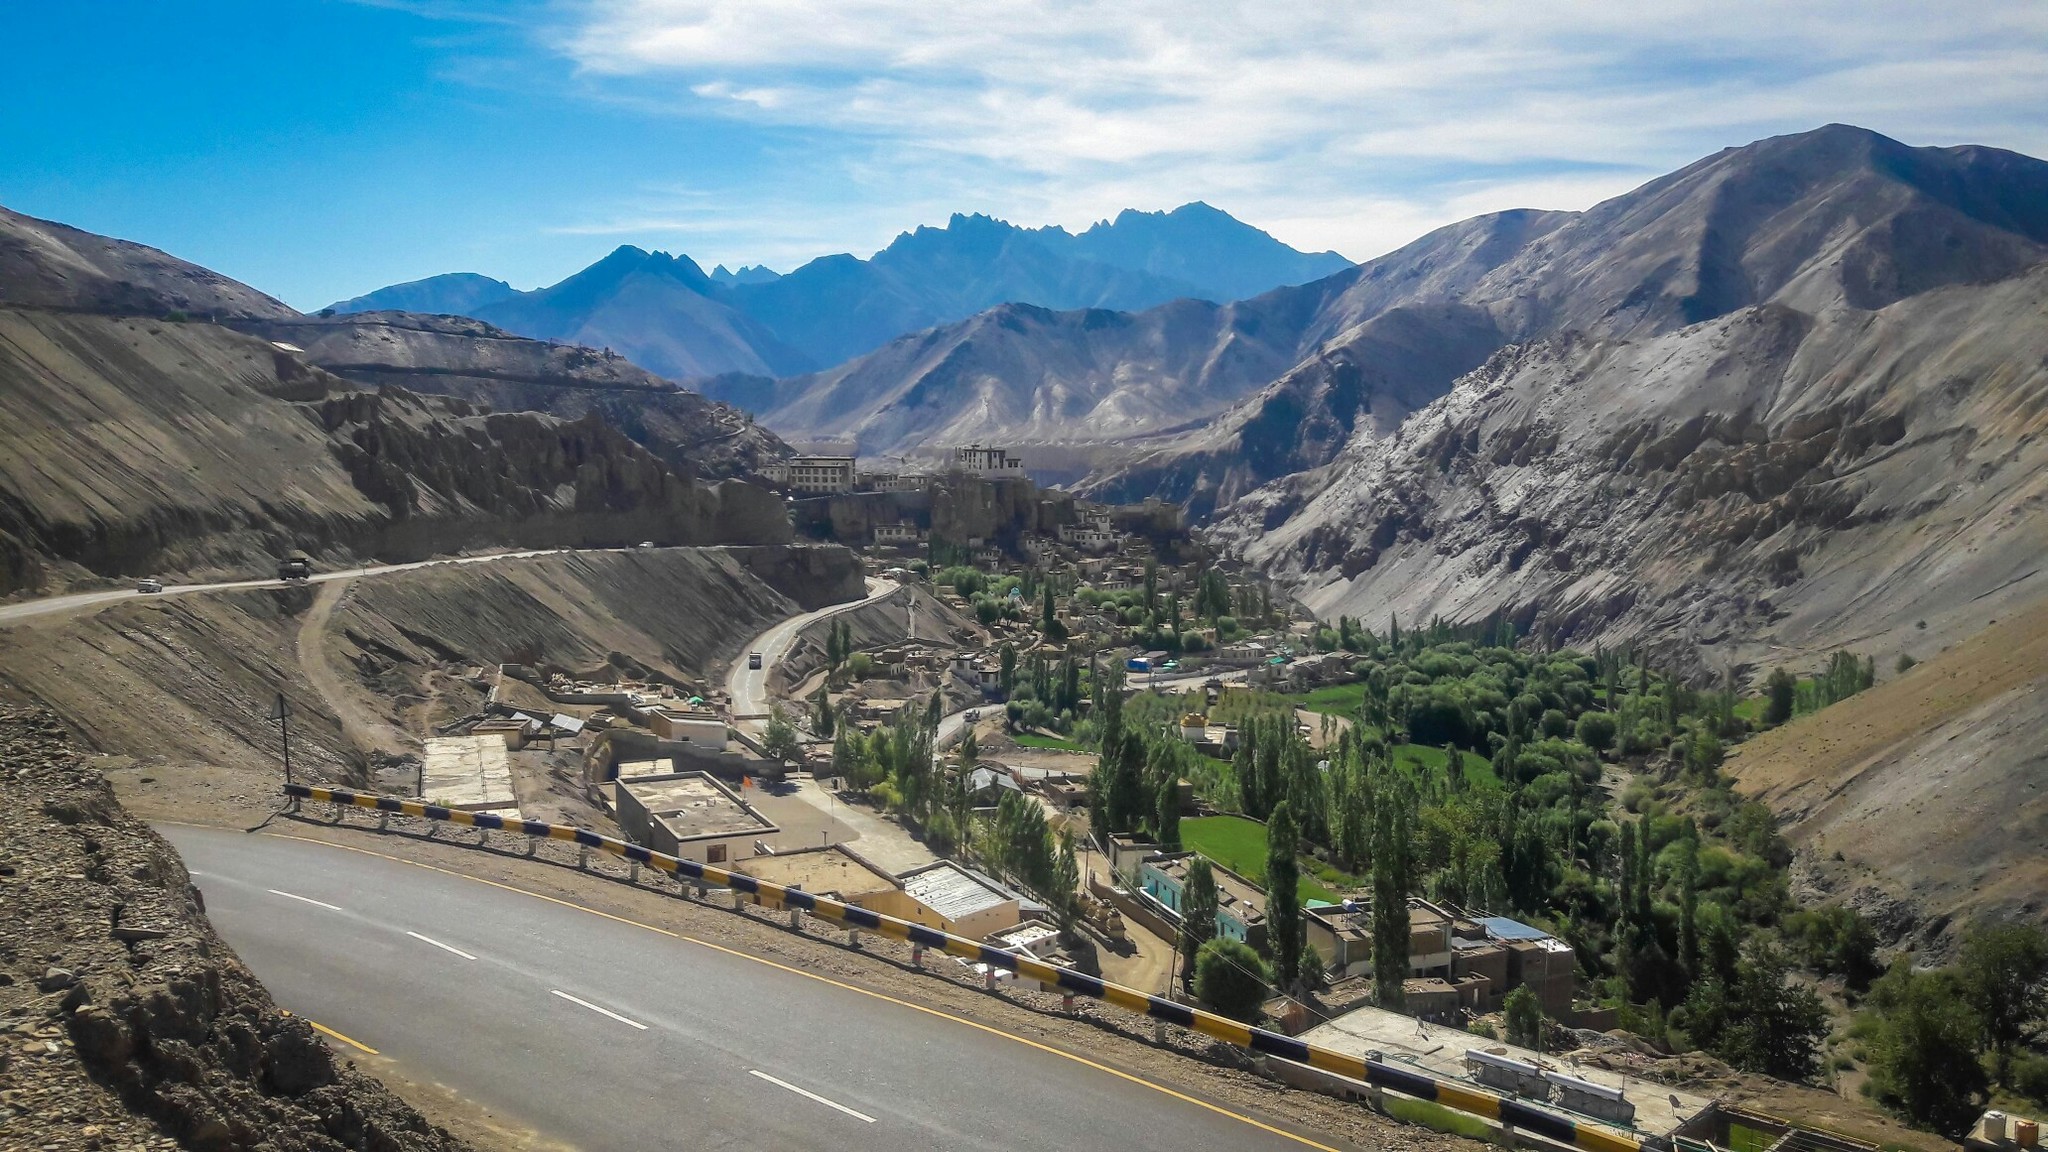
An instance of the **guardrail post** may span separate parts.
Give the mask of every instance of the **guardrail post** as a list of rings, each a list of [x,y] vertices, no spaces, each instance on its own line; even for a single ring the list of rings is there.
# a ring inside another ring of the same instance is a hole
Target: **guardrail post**
[[[638,861],[629,861],[629,882],[635,884],[639,883],[640,865]]]
[[[858,950],[862,947],[861,942],[860,930],[858,928],[848,929],[846,943],[847,947],[851,949]]]
[[[920,943],[913,944],[911,960],[913,967],[922,969],[923,965],[924,945]]]
[[[986,967],[984,978],[984,990],[993,992],[996,988],[997,984],[997,969],[991,965]]]
[[[425,838],[432,839],[436,837],[440,826],[439,821],[429,820],[427,826]]]
[[[704,901],[708,899],[708,888],[706,884],[703,880],[699,879],[694,882],[694,899],[700,901]]]
[[[735,886],[729,890],[732,898],[731,909],[738,912],[744,908],[745,900],[744,893]]]
[[[803,913],[801,908],[795,907],[789,907],[789,928],[797,930],[801,930],[803,926]]]
[[[1163,1046],[1167,1043],[1167,1037],[1166,1026],[1164,1022],[1155,1022],[1154,1033],[1154,1038],[1155,1044]]]
[[[1062,997],[1062,1011],[1070,1015],[1075,1014],[1075,996],[1071,993],[1065,993]]]
[[[290,799],[290,812],[298,815],[301,811],[301,798],[293,795]]]
[[[579,845],[579,854],[577,866],[578,870],[585,870],[588,868],[590,851],[588,845]]]
[[[331,817],[331,822],[337,824],[341,822],[343,813],[343,806],[337,801],[331,803],[332,814]]]
[[[389,813],[380,810],[378,832],[388,832],[388,823]]]
[[[529,835],[527,839],[525,853],[526,857],[533,857],[536,853],[538,840]]]
[[[490,829],[486,828],[479,828],[479,838],[477,842],[477,847],[484,847],[489,843]]]

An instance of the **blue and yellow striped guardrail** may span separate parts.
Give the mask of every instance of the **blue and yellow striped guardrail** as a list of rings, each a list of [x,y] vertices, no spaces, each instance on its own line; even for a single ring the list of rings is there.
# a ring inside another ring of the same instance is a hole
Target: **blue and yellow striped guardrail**
[[[577,844],[692,881],[728,888],[753,896],[771,908],[804,910],[850,929],[865,930],[1008,971],[1075,995],[1090,997],[1161,1022],[1177,1025],[1242,1049],[1285,1060],[1491,1120],[1588,1152],[1644,1152],[1648,1142],[1460,1083],[1325,1048],[996,947],[727,869],[655,852],[645,847],[577,828],[428,804],[420,801],[291,783],[283,787],[288,797],[414,817]]]

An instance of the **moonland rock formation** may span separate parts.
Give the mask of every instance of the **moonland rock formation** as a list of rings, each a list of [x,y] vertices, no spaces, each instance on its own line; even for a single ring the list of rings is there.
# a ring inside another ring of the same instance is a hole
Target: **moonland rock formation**
[[[482,322],[457,316],[391,312],[364,313],[239,322],[235,326],[302,349],[303,360],[365,386],[396,385],[417,393],[458,397],[497,411],[534,411],[575,420],[593,413],[659,457],[679,474],[718,478],[755,476],[764,462],[788,455],[788,447],[738,409],[706,398],[651,373],[613,350],[522,338]]]
[[[641,420],[689,427],[689,432],[657,437],[673,458],[660,457],[603,420],[605,404],[592,402],[573,420],[537,412],[486,411],[464,400],[419,396],[395,387],[376,394],[308,362],[298,350],[226,326],[290,321],[291,310],[247,288],[153,250],[6,213],[0,223],[0,594],[84,578],[179,572],[262,573],[279,554],[297,550],[338,557],[418,558],[486,545],[591,546],[639,543],[773,543],[789,539],[786,515],[770,493],[733,480],[708,488],[693,479],[697,460],[724,460],[731,469],[783,447],[730,409],[659,388],[616,392],[653,398]],[[574,358],[567,350],[454,332],[398,364],[432,364],[446,379]],[[609,362],[591,375],[634,383],[655,379]]]
[[[83,762],[49,714],[7,707],[0,714],[0,886],[9,914],[0,925],[0,1023],[11,1037],[0,1070],[8,1087],[0,1107],[0,1144],[10,1148],[154,1148],[167,1138],[184,1148],[333,1152],[370,1147],[395,1152],[459,1152],[469,1146],[429,1123],[381,1083],[339,1061],[307,1022],[283,1013],[207,922],[187,872],[172,847],[121,808],[104,778]]]

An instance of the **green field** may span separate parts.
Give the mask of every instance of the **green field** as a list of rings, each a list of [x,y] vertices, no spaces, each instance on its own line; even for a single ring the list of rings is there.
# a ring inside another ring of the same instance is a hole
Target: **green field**
[[[1017,732],[1011,734],[1011,738],[1019,745],[1036,749],[1055,750],[1083,753],[1090,751],[1078,744],[1068,740],[1029,732]]]
[[[1366,687],[1363,682],[1348,683],[1319,687],[1300,697],[1300,707],[1311,711],[1355,718],[1359,715]]]
[[[1405,744],[1396,746],[1394,756],[1396,764],[1403,765],[1420,774],[1438,775],[1448,771],[1449,759],[1444,749],[1430,746]],[[1476,789],[1492,789],[1500,787],[1500,783],[1489,760],[1471,751],[1460,750],[1459,754],[1466,782]]]
[[[1262,887],[1266,884],[1265,874],[1268,850],[1265,826],[1257,822],[1238,816],[1215,816],[1186,819],[1179,824],[1182,844]],[[1335,902],[1338,896],[1315,878],[1312,867],[1304,866],[1296,894],[1304,902],[1311,899]]]

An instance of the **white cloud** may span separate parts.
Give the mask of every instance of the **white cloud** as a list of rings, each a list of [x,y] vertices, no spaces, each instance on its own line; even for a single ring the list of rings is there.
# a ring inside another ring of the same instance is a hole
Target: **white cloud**
[[[1118,210],[1207,199],[1299,245],[1367,257],[1464,214],[1513,206],[1580,207],[1723,146],[1832,121],[1855,122],[1920,143],[1986,142],[2041,153],[2048,140],[2048,4],[2027,0],[1929,5],[1919,0],[1668,0],[1646,5],[1576,0],[1430,5],[1382,2],[1327,5],[1048,0],[949,5],[920,0],[599,0],[552,39],[589,83],[664,103],[677,114],[811,131],[856,143],[854,165],[880,181],[858,191],[906,210],[932,203],[931,189],[983,194],[979,207],[1024,221],[1083,223]]]

